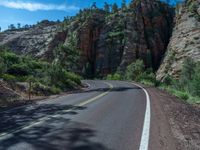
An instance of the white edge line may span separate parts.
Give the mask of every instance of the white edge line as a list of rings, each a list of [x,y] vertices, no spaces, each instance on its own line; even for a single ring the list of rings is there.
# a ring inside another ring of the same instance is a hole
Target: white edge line
[[[151,115],[150,106],[150,97],[147,91],[141,86],[137,84],[133,83],[132,84],[136,86],[137,86],[143,90],[146,96],[146,108],[144,120],[143,129],[141,138],[139,150],[148,150],[149,143],[150,127],[150,119]]]

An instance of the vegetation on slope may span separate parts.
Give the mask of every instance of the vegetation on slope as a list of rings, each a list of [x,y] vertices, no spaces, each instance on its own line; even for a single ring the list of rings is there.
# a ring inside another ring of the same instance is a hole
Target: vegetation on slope
[[[34,59],[31,57],[18,55],[6,49],[1,48],[0,53],[0,78],[1,78],[11,84],[15,84],[17,82],[22,82],[26,83],[28,82],[32,82],[32,93],[37,94],[43,94],[47,95],[52,94],[56,94],[62,91],[75,88],[77,87],[81,84],[80,77],[77,75],[73,73],[66,70],[63,66],[58,63],[52,63],[52,64]]]
[[[179,97],[190,103],[200,103],[200,62],[195,62],[189,58],[187,59],[186,59],[182,68],[181,76],[179,80],[175,79],[168,75],[165,79],[164,82],[164,84],[162,84],[161,88],[165,89],[174,95]]]
[[[149,85],[156,86],[160,82],[156,81],[155,73],[154,75],[153,69],[149,68],[145,68],[144,61],[139,59],[137,60],[129,65],[130,66],[127,66],[125,73],[121,72],[117,72],[111,75],[110,73],[108,76],[107,74],[106,79],[111,80],[123,80],[134,81]]]

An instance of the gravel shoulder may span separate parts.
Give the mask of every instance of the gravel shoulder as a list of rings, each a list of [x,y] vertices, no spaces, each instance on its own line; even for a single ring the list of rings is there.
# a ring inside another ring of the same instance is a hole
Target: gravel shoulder
[[[165,91],[151,87],[146,87],[147,91],[148,91],[151,98],[151,125],[150,142],[149,144],[150,150],[158,149],[167,150],[199,150],[200,148],[200,105],[191,105],[183,101],[176,97],[171,95]]]

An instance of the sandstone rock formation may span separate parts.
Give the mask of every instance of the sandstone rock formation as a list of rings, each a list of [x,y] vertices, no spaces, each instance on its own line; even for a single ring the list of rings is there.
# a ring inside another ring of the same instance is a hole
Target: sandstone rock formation
[[[84,53],[86,57],[85,59],[87,63],[91,66],[93,74],[103,74],[115,72],[118,69],[124,71],[128,65],[137,59],[143,59],[147,67],[151,67],[156,70],[158,68],[161,58],[164,54],[170,38],[173,24],[173,20],[174,10],[167,5],[155,0],[139,0],[132,2],[129,8],[125,11],[120,10],[118,13],[108,15],[101,11],[94,11],[93,15],[87,18],[82,24],[79,28],[80,48]]]
[[[0,45],[2,45],[6,46],[10,48],[15,52],[19,54],[29,54],[34,56],[38,58],[50,59],[52,56],[52,49],[56,47],[60,41],[65,41],[66,36],[63,32],[59,32],[59,25],[57,24],[47,24],[41,23],[43,24],[39,24],[32,28],[25,30],[8,30],[4,32],[0,33]]]
[[[179,78],[184,60],[188,57],[192,58],[195,61],[200,61],[200,14],[198,14],[198,10],[200,9],[200,2],[196,0],[189,0],[184,3],[178,6],[176,11],[175,26],[173,30],[173,34],[170,40],[164,59],[161,63],[161,65],[158,71],[157,72],[157,79],[162,80],[164,79],[166,75],[170,75],[176,78]]]

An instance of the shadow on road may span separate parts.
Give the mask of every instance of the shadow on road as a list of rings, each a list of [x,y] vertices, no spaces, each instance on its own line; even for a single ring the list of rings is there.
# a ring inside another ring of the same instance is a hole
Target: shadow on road
[[[1,119],[0,128],[0,133],[5,132],[12,132],[12,129],[16,130],[17,129],[24,126],[28,125],[33,122],[36,121],[41,118],[54,115],[59,115],[66,114],[66,112],[63,111],[65,110],[72,109],[73,107],[73,111],[68,112],[68,114],[74,115],[78,113],[77,112],[76,110],[81,110],[86,108],[84,107],[79,107],[71,105],[66,105],[48,104],[43,104],[41,105],[33,104],[31,105],[27,105],[18,109],[12,109],[7,111],[1,112],[0,113],[0,121]]]
[[[0,128],[0,133],[5,132],[9,132],[13,129],[17,129],[30,123],[46,116],[49,116],[50,119],[47,120],[43,123],[21,131],[12,133],[12,136],[4,139],[0,141],[0,150],[5,150],[9,149],[13,150],[31,150],[35,149],[40,150],[110,150],[103,145],[92,140],[96,135],[96,131],[87,125],[70,121],[70,116],[66,115],[61,115],[67,113],[62,111],[68,109],[73,108],[73,110],[66,114],[75,115],[79,112],[76,111],[82,110],[87,108],[85,107],[75,107],[71,105],[62,105],[46,104],[44,105],[35,105],[24,107],[20,109],[15,110],[11,110],[0,114],[0,121],[1,119]],[[55,115],[55,114],[60,116],[54,118],[50,116]]]
[[[142,90],[138,87],[115,87],[111,89],[109,88],[97,88],[84,90],[80,91],[76,91],[74,92],[75,94],[82,93],[97,92],[104,92],[108,91],[113,92],[121,92],[135,89],[136,90]]]

